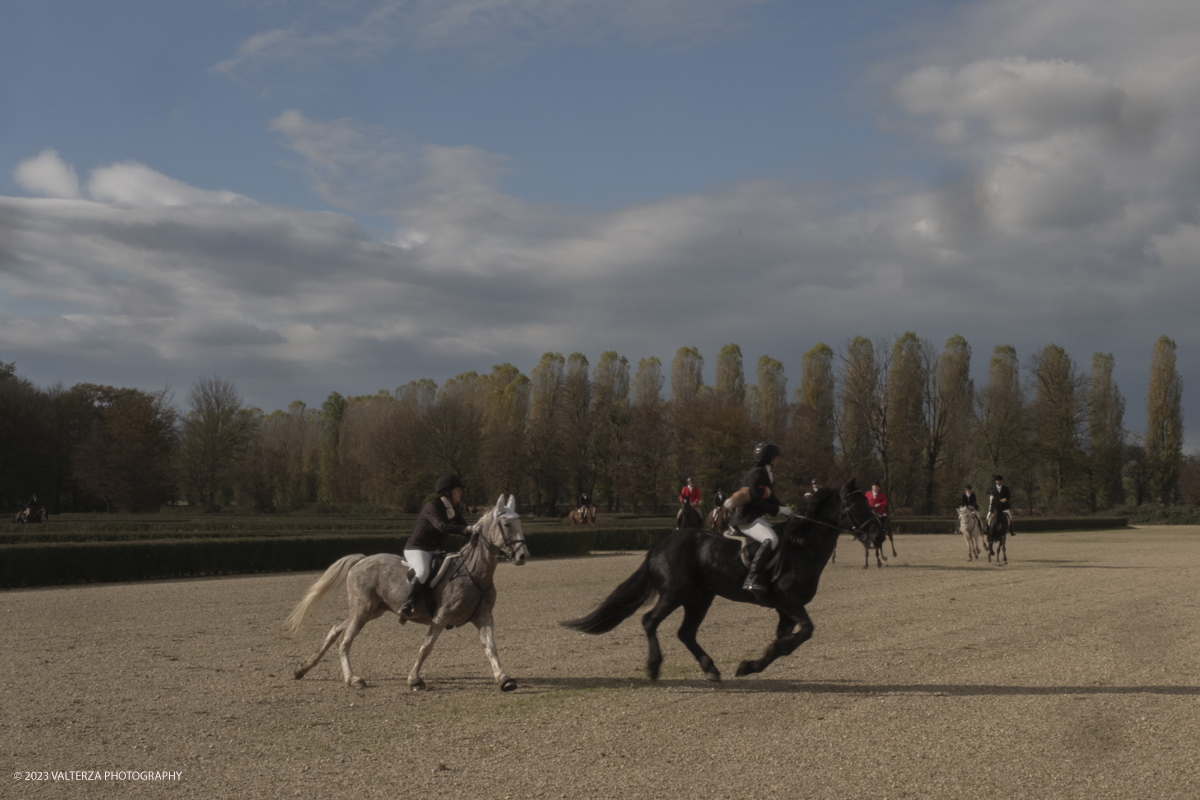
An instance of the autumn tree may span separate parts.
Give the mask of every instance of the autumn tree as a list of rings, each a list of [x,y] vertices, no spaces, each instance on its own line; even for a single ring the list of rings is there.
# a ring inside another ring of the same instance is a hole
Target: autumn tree
[[[859,336],[850,342],[842,359],[843,366],[840,384],[840,401],[841,413],[838,423],[844,474],[858,478],[860,483],[875,480],[876,453],[882,466],[882,482],[889,485],[889,446],[891,441],[890,422],[891,404],[888,400],[889,373],[892,349],[886,341],[881,341],[878,351],[870,339]]]
[[[84,384],[72,388],[87,396],[99,413],[91,429],[74,453],[74,474],[84,488],[104,501],[108,509],[127,512],[156,511],[175,497],[176,487],[174,464],[175,452],[179,444],[178,418],[166,389],[150,393],[134,389]]]
[[[485,380],[483,427],[484,433],[480,458],[488,495],[500,493],[520,495],[525,484],[524,477],[527,472],[525,438],[530,405],[530,380],[510,363],[494,366]]]
[[[915,333],[907,332],[893,343],[884,389],[885,395],[882,401],[887,406],[887,426],[880,434],[877,446],[891,500],[896,506],[915,507],[922,488],[922,456],[927,432],[923,416],[923,396],[927,383],[926,368],[934,366],[922,358],[922,343]]]
[[[973,405],[973,383],[969,376],[971,348],[963,337],[955,336],[948,340],[940,355],[929,340],[921,340],[919,351],[922,381],[921,392],[920,433],[921,473],[923,484],[923,505],[925,513],[932,514],[939,508],[939,487],[946,498],[957,493],[967,468],[966,446]]]
[[[1109,507],[1119,502],[1122,496],[1122,474],[1125,433],[1123,425],[1125,401],[1112,377],[1115,361],[1112,354],[1096,353],[1093,357],[1087,406],[1089,502],[1092,509]]]
[[[255,430],[253,416],[243,405],[241,396],[232,382],[218,377],[201,377],[193,386],[187,396],[190,409],[183,421],[183,433],[180,454],[181,477],[190,503],[218,504],[232,498],[235,468],[251,443]]]
[[[824,482],[835,480],[836,396],[836,385],[833,361],[835,352],[825,343],[819,343],[803,355],[800,382],[793,398],[793,411],[788,430],[786,450],[794,483],[802,486],[815,477]]]
[[[664,381],[661,362],[656,356],[640,359],[632,384],[632,403],[629,430],[630,462],[623,494],[639,506],[657,511],[664,494],[664,487],[667,477],[669,433],[666,405],[662,399]]]
[[[593,502],[604,503],[608,511],[620,511],[622,495],[621,475],[629,468],[628,430],[630,423],[630,392],[631,382],[629,361],[615,351],[605,351],[593,372],[592,415],[592,451],[594,455],[595,480]]]
[[[573,502],[580,492],[592,492],[595,479],[592,445],[592,395],[593,389],[589,371],[589,361],[581,352],[571,353],[567,360],[563,391],[563,424],[562,437],[564,468],[568,485],[565,489],[572,494],[567,498]]]
[[[672,363],[670,380],[671,396],[669,407],[669,429],[671,437],[670,452],[675,481],[681,484],[687,477],[695,475],[701,466],[700,450],[703,437],[702,418],[704,360],[696,347],[680,347]]]
[[[1021,379],[1020,366],[1015,348],[1010,345],[999,345],[994,348],[989,364],[988,381],[984,390],[975,396],[975,422],[972,438],[980,452],[979,460],[983,463],[986,474],[981,476],[983,482],[990,482],[993,474],[1008,474],[1011,485],[1024,485],[1028,504],[1032,506],[1034,481],[1029,468],[1029,432],[1025,405],[1025,394]]]
[[[1146,458],[1149,475],[1149,488],[1151,496],[1159,502],[1166,504],[1175,501],[1183,460],[1182,379],[1176,370],[1176,342],[1164,335],[1155,343],[1152,355],[1147,403],[1147,431],[1145,439]]]
[[[525,443],[527,453],[526,466],[535,494],[535,507],[539,513],[553,513],[556,502],[569,491],[565,483],[563,469],[563,450],[561,436],[564,425],[565,360],[561,353],[549,352],[544,354],[538,365],[531,372],[529,425]]]
[[[1045,502],[1061,506],[1078,495],[1081,485],[1083,458],[1081,436],[1086,414],[1087,378],[1079,372],[1074,362],[1062,347],[1050,344],[1030,357],[1028,370],[1034,395],[1031,407],[1031,419],[1039,482]]]

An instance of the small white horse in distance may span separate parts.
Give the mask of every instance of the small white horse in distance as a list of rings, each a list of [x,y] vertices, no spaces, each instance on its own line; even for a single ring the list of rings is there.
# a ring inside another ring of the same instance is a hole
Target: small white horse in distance
[[[981,559],[982,545],[985,533],[977,513],[971,508],[967,506],[957,508],[960,521],[959,528],[968,546],[968,561]]]
[[[471,622],[478,628],[480,640],[492,667],[494,678],[501,691],[515,690],[517,683],[506,675],[499,661],[494,635],[493,610],[497,594],[492,578],[501,552],[518,567],[530,557],[512,495],[506,505],[502,494],[495,506],[479,520],[482,527],[458,553],[447,556],[441,569],[430,581],[437,608],[431,617],[424,603],[419,601],[412,621],[430,625],[407,681],[414,692],[426,686],[419,673],[441,631]],[[293,672],[298,680],[319,662],[325,653],[337,640],[345,684],[357,689],[367,686],[361,677],[353,675],[348,656],[351,643],[365,624],[389,611],[397,614],[407,594],[409,565],[397,554],[380,554],[368,557],[357,553],[338,560],[316,581],[289,615],[284,627],[295,634],[312,608],[331,590],[345,581],[348,592],[350,616],[333,627],[316,653]]]

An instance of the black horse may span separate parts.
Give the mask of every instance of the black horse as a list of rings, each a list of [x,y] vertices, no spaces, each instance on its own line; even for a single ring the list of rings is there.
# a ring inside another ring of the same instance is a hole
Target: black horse
[[[692,504],[689,499],[684,498],[681,502],[680,508],[676,515],[677,525],[676,530],[693,528],[698,529],[703,527],[704,522],[703,517],[698,507]]]
[[[1001,564],[1001,556],[1003,556],[1003,564],[1007,564],[1006,540],[1008,533],[1008,516],[1002,511],[996,511],[989,522],[987,532],[989,563],[991,563],[994,554],[997,564]]]
[[[882,567],[887,558],[882,551],[883,544],[890,538],[890,523],[886,517],[876,517],[880,524],[877,529],[870,530],[862,529],[855,533],[855,538],[865,547],[865,554],[864,569],[869,569],[869,559],[871,552],[875,553],[878,567]],[[895,555],[895,550],[893,545],[893,555]]]
[[[748,570],[739,557],[739,542],[717,534],[699,530],[677,530],[666,536],[650,550],[640,568],[620,585],[593,612],[584,617],[561,623],[570,629],[593,634],[606,633],[636,612],[651,595],[657,592],[658,602],[641,618],[649,649],[646,668],[650,680],[658,679],[662,656],[655,630],[676,609],[683,605],[685,612],[678,636],[697,660],[707,680],[720,681],[720,672],[695,637],[716,595],[739,602],[756,603],[776,609],[779,616],[775,639],[760,659],[743,661],[737,668],[736,676],[761,672],[778,657],[788,655],[812,636],[814,626],[804,607],[815,597],[821,574],[843,529],[854,534],[864,528],[878,530],[879,524],[853,480],[839,490],[823,489],[814,497],[806,517],[792,517],[784,523],[780,543],[779,563],[773,570],[770,591],[761,603],[742,586]]]

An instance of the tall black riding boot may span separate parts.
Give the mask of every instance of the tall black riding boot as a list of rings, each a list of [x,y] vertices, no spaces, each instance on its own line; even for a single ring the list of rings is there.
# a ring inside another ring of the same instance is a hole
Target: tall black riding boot
[[[768,584],[762,580],[761,572],[774,548],[771,542],[767,541],[761,544],[751,563],[748,574],[743,586],[744,590],[751,591],[757,599],[762,600],[770,590]]]
[[[409,584],[406,596],[398,615],[400,624],[404,624],[410,618],[415,614],[415,602],[423,585],[414,579]]]

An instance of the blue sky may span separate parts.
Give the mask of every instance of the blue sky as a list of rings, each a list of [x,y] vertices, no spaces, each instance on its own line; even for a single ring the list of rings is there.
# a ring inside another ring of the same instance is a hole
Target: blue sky
[[[1141,426],[1152,342],[1165,333],[1178,341],[1187,408],[1199,337],[1191,321],[1200,288],[1200,4],[1178,0],[1006,0],[816,4],[731,0],[221,0],[183,4],[47,1],[8,6],[0,33],[0,358],[37,383],[91,381],[183,390],[201,374],[228,377],[261,408],[391,388],[418,377],[446,378],[509,360],[527,373],[545,350],[670,359],[682,345],[698,346],[711,367],[722,344],[738,342],[752,365],[764,352],[782,360],[794,387],[802,353],[814,345],[913,331],[940,344],[956,333],[968,338],[980,380],[994,345],[1012,343],[1022,359],[1049,342],[1064,346],[1086,372],[1093,352],[1114,352],[1131,428]]]

